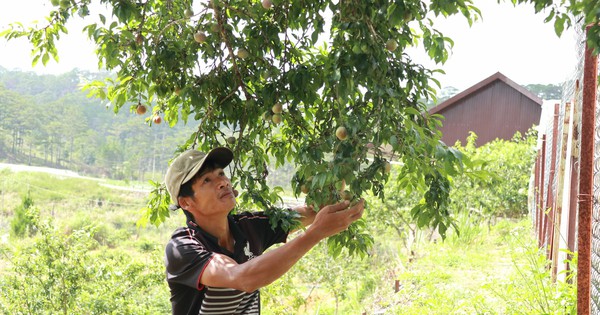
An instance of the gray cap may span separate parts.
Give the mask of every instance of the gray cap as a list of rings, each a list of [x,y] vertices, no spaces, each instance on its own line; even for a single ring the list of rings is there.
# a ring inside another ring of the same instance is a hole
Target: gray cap
[[[223,168],[230,164],[233,159],[233,152],[229,149],[225,147],[219,147],[213,149],[207,153],[201,152],[197,150],[188,150],[182,153],[172,162],[167,171],[165,177],[166,188],[170,195],[172,203],[179,206],[177,198],[178,198],[181,186],[193,178],[207,161],[213,161]]]

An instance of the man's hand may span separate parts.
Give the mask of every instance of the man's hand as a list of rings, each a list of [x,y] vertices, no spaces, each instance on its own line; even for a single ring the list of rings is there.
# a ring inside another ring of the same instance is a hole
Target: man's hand
[[[312,223],[305,233],[313,234],[321,239],[334,235],[347,229],[350,224],[362,217],[364,209],[364,200],[362,199],[357,203],[349,208],[349,201],[345,201],[331,205],[326,206],[317,213],[313,223]]]
[[[316,216],[316,212],[314,210],[312,206],[302,205],[303,206],[298,206],[293,208],[292,210],[296,211],[300,216],[299,220],[300,220],[302,229],[303,228],[310,226],[309,225],[313,223]]]

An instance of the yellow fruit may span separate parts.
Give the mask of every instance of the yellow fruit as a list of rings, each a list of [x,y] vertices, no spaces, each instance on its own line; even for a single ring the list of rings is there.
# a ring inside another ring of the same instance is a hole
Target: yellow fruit
[[[343,200],[352,200],[353,198],[353,196],[351,192],[347,190],[345,190],[341,192],[340,195]]]
[[[343,126],[341,126],[336,129],[336,133],[335,133],[337,138],[342,141],[347,139],[348,135],[347,129]]]
[[[275,103],[272,108],[272,112],[276,114],[281,114],[283,112],[283,108],[281,103],[277,102],[279,103]]]
[[[262,0],[262,5],[264,9],[269,9],[271,8],[273,4],[272,0]]]
[[[304,184],[302,185],[301,186],[301,192],[305,194],[308,194],[309,190],[307,186]]]
[[[204,43],[206,40],[206,34],[204,33],[205,32],[199,31],[194,34],[194,40],[199,43]]]
[[[390,162],[387,162],[387,160],[384,164],[384,172],[385,174],[389,174],[391,171],[391,166]]]
[[[274,114],[272,117],[272,122],[276,124],[278,124],[282,122],[282,115],[280,114]]]
[[[395,51],[398,45],[396,41],[393,39],[389,39],[386,43],[386,49],[391,52]]]
[[[249,52],[245,49],[244,48],[240,48],[237,52],[237,56],[242,59],[244,59],[248,57],[249,56]]]

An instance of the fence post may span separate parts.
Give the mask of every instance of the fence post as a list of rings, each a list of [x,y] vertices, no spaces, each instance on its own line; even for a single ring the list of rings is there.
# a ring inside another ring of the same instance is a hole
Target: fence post
[[[535,163],[535,171],[533,195],[534,199],[534,216],[535,232],[539,240],[539,235],[540,231],[539,226],[539,191],[541,188],[540,182],[541,154],[538,152]]]
[[[578,220],[578,261],[577,284],[577,315],[590,315],[591,257],[591,236],[593,179],[595,106],[597,90],[597,56],[594,55],[593,51],[586,43],[585,50],[583,77],[583,104],[582,113],[580,169]],[[588,25],[587,32],[591,29]]]
[[[542,135],[541,163],[540,161],[541,166],[540,175],[540,183],[539,187],[540,187],[538,208],[539,210],[537,215],[538,219],[538,246],[540,249],[543,245],[544,233],[544,214],[545,210],[544,203],[545,173],[546,149],[546,134]]]
[[[555,204],[556,190],[552,189],[554,180],[556,175],[557,145],[559,142],[557,141],[558,137],[559,107],[558,102],[554,107],[554,115],[552,133],[552,141],[551,156],[549,178],[547,193],[548,194],[547,201],[547,206],[550,210],[547,216],[547,225],[546,236],[547,240],[546,255],[548,259],[554,262],[553,258],[554,254],[554,232],[557,221],[555,217],[556,213]],[[555,275],[553,270],[552,271],[553,279]]]
[[[563,124],[562,143],[561,147],[559,173],[557,185],[558,190],[557,194],[556,205],[557,215],[559,224],[556,230],[555,239],[555,253],[553,257],[555,261],[554,268],[554,275],[561,281],[565,282],[566,275],[565,271],[567,267],[565,261],[567,258],[566,252],[560,252],[559,249],[563,248],[568,248],[567,242],[568,228],[570,220],[569,215],[570,186],[571,172],[571,150],[573,137],[572,132],[572,126],[573,107],[571,102],[567,102],[565,108]]]
[[[579,178],[579,172],[580,140],[580,136],[578,127],[581,122],[581,102],[579,101],[580,89],[580,81],[576,79],[575,86],[575,90],[573,102],[573,110],[572,121],[573,119],[572,135],[571,160],[571,167],[572,173],[570,187],[569,217],[568,236],[568,247],[571,252],[575,252],[577,239],[577,201]],[[572,255],[568,255],[568,259],[573,259]]]

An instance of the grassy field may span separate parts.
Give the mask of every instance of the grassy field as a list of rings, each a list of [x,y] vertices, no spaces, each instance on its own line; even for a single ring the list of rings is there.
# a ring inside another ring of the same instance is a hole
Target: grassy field
[[[451,314],[574,314],[576,291],[573,285],[557,285],[552,282],[546,261],[534,245],[530,219],[524,218],[520,220],[500,220],[488,230],[486,226],[464,227],[460,236],[452,234],[444,241],[428,242],[428,232],[423,234],[412,255],[407,255],[404,248],[393,238],[378,238],[372,255],[365,259],[349,258],[337,269],[333,260],[326,263],[320,254],[313,253],[322,249],[317,248],[301,261],[289,277],[281,280],[305,284],[305,290],[293,291],[303,299],[297,302],[295,310],[267,310],[267,314],[403,314],[409,315],[432,314],[446,315]],[[306,283],[307,265],[314,267],[315,260],[322,265],[327,265],[332,275],[314,289],[315,281]],[[342,296],[335,296],[334,289],[345,291]],[[278,281],[267,290],[278,286]],[[270,301],[276,305],[278,301]]]
[[[499,220],[489,228],[466,216],[458,217],[460,236],[453,232],[444,240],[438,239],[432,241],[427,231],[418,232],[409,253],[405,243],[392,232],[374,222],[370,226],[376,243],[369,256],[363,258],[342,256],[335,259],[328,255],[324,242],[309,253],[284,277],[262,290],[264,314],[569,314],[574,304],[575,290],[572,285],[553,285],[546,263],[535,246],[530,219],[526,217],[516,220]],[[127,252],[131,258],[153,266],[159,277],[162,251],[173,229],[183,223],[183,216],[176,212],[161,226],[138,227],[139,210],[145,203],[144,183],[129,183],[65,177],[40,173],[14,172],[0,169],[0,246],[13,249],[30,240],[10,237],[10,222],[23,197],[29,193],[42,216],[52,217],[56,225],[67,234],[87,226],[94,226],[94,238],[99,244],[96,250],[105,255]],[[169,306],[167,285],[163,281],[152,293],[159,310],[167,310]],[[6,277],[11,264],[0,256],[0,277]],[[133,184],[136,189],[125,189]]]

